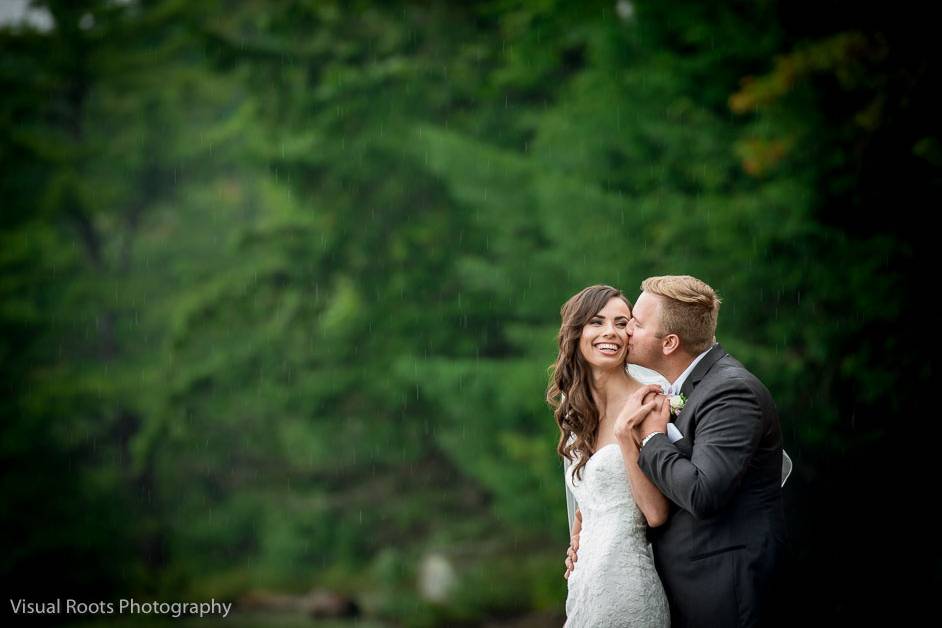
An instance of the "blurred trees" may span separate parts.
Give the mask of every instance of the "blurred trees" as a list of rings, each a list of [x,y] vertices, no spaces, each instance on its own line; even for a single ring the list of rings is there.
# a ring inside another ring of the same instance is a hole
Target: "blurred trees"
[[[874,464],[893,417],[915,412],[915,399],[897,393],[901,374],[927,385],[933,366],[892,330],[921,329],[926,315],[917,307],[927,231],[913,233],[912,220],[937,198],[940,167],[930,37],[910,14],[828,13],[804,3],[512,3],[193,3],[163,2],[47,2],[52,30],[9,26],[0,31],[2,242],[0,255],[3,397],[4,532],[20,542],[1,570],[17,593],[148,590],[221,596],[263,586],[302,590],[318,583],[363,594],[373,610],[421,624],[562,607],[566,526],[556,428],[542,398],[562,301],[588,283],[614,283],[633,298],[646,275],[689,272],[713,284],[725,299],[718,338],[774,391],[797,472],[786,491],[796,551],[790,594],[819,604],[829,618],[867,612],[847,605],[861,585],[854,571],[894,564],[888,553],[856,554],[872,533],[866,526],[875,493],[893,487]],[[444,609],[421,603],[413,589],[418,563],[428,552],[441,552],[456,564],[463,585]],[[62,565],[52,579],[37,559],[45,555]]]

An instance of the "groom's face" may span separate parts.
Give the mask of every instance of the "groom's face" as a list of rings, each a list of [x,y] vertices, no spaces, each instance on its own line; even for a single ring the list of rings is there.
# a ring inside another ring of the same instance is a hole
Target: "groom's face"
[[[628,325],[629,338],[628,343],[629,351],[628,362],[656,370],[663,358],[662,343],[662,336],[660,332],[660,304],[658,296],[646,292],[642,292],[635,304],[633,316]]]

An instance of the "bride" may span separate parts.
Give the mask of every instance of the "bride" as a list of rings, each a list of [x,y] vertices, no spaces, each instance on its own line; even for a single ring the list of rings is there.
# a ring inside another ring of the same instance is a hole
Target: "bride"
[[[641,471],[637,463],[639,451],[631,432],[649,412],[669,413],[668,404],[658,385],[643,385],[626,372],[628,323],[632,316],[630,302],[620,291],[607,285],[590,286],[569,299],[561,309],[562,322],[558,336],[559,350],[547,391],[547,399],[555,410],[555,417],[562,433],[557,452],[567,461],[575,462],[566,469],[566,483],[579,505],[573,536],[574,548],[578,550],[578,562],[567,559],[568,596],[566,601],[567,627],[669,626],[670,617],[665,594],[655,569],[651,549],[646,539],[646,527],[664,524],[668,514],[668,501]]]

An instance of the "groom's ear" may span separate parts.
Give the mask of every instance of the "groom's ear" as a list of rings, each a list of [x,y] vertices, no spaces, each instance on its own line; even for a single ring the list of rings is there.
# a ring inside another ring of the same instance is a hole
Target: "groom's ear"
[[[662,339],[662,351],[665,356],[669,356],[680,349],[680,337],[676,334],[667,334]]]

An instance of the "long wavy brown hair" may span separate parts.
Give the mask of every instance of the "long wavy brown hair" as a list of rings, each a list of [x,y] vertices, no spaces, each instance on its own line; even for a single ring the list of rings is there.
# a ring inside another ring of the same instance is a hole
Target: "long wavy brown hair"
[[[562,321],[558,336],[559,353],[554,364],[549,367],[550,377],[545,400],[554,408],[555,418],[561,432],[557,450],[560,455],[571,461],[575,460],[574,450],[578,450],[581,454],[574,470],[581,481],[581,471],[591,455],[588,451],[595,448],[600,420],[599,411],[591,391],[591,376],[590,367],[581,354],[579,344],[583,329],[598,312],[614,297],[621,298],[631,311],[633,305],[622,292],[608,285],[594,285],[584,289],[565,302],[560,311]],[[569,443],[571,435],[575,435],[574,441]]]

